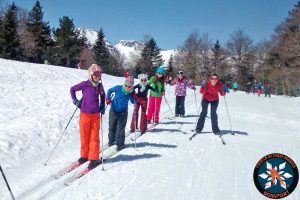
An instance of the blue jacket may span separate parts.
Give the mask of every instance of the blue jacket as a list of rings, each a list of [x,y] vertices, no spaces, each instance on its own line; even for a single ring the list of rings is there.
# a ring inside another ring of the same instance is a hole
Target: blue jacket
[[[133,105],[134,103],[135,105],[136,101],[132,96],[133,92],[131,92],[127,94],[124,93],[122,89],[123,86],[122,85],[118,85],[114,87],[109,89],[107,92],[106,99],[111,99],[112,100],[111,104],[110,105],[112,110],[116,112],[124,112],[128,110],[128,101],[130,100]],[[111,96],[114,92],[115,94],[113,99],[110,98],[112,97]]]

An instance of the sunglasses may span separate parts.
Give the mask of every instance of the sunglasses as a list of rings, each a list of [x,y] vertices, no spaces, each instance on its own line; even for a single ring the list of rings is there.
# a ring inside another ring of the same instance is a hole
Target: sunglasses
[[[180,71],[176,74],[180,75],[183,75],[183,71]]]
[[[141,79],[142,82],[146,82],[148,80],[146,79]]]
[[[159,73],[157,74],[163,75],[163,73]]]
[[[97,77],[101,77],[101,72],[95,72],[94,71],[93,76]]]
[[[214,77],[212,78],[210,79],[212,80],[218,80],[218,78]]]

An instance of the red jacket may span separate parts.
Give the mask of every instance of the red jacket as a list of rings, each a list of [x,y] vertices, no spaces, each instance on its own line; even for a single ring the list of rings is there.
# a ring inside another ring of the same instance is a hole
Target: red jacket
[[[218,92],[221,96],[225,96],[226,92],[223,89],[223,83],[219,81],[217,82],[215,86],[212,86],[211,82],[210,81],[206,81],[206,86],[205,88],[201,87],[200,89],[200,93],[202,93],[203,97],[203,99],[210,102],[214,101],[219,100]]]

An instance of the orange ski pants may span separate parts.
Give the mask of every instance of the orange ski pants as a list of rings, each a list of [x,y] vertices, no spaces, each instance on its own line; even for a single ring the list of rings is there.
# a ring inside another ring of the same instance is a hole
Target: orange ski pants
[[[80,113],[80,119],[79,123],[80,127],[80,139],[81,143],[80,154],[82,158],[87,158],[90,160],[98,160],[99,158],[100,141],[99,137],[100,123],[100,113],[90,114],[84,113]]]

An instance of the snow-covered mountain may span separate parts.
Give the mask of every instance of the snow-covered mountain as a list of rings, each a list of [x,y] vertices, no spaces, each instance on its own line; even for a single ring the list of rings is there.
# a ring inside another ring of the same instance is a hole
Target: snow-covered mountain
[[[105,38],[106,45],[111,53],[113,54],[111,55],[115,55],[117,49],[125,58],[125,63],[127,66],[137,57],[139,57],[141,52],[145,45],[144,43],[139,41],[133,40],[120,40],[119,44],[114,45],[107,39]],[[97,31],[90,29],[82,28],[78,28],[77,30],[81,36],[85,36],[87,39],[87,45],[91,48],[95,43],[97,39]],[[164,62],[165,60],[164,65],[167,65],[171,55],[175,55],[176,54],[176,50],[162,50],[161,52]]]
[[[98,36],[98,32],[94,30],[90,29],[82,28],[77,28],[77,30],[79,33],[80,37],[82,36],[86,37],[87,40],[86,43],[88,46],[88,47],[92,48],[93,46],[96,42]],[[113,54],[116,50],[116,49],[112,44],[107,38],[104,38],[104,40],[109,51]]]
[[[57,66],[26,63],[0,59],[0,88],[1,92],[0,101],[0,162],[13,193],[18,200],[98,200],[102,199],[119,200],[146,200],[161,199],[188,200],[192,199],[239,200],[248,200],[267,199],[256,189],[253,179],[253,173],[256,163],[264,156],[270,153],[282,153],[292,157],[299,169],[300,163],[300,123],[300,113],[298,112],[300,105],[300,98],[288,98],[283,96],[261,97],[252,94],[248,95],[243,92],[232,92],[226,95],[226,105],[225,98],[220,98],[218,110],[219,125],[223,134],[221,138],[207,131],[211,131],[211,120],[207,117],[204,129],[205,133],[197,135],[193,140],[189,140],[197,120],[201,98],[199,93],[188,88],[185,103],[185,117],[172,119],[176,101],[174,87],[168,86],[161,105],[160,122],[152,131],[146,133],[136,141],[136,150],[134,142],[130,138],[134,138],[134,134],[130,134],[127,147],[105,162],[104,171],[98,167],[69,186],[64,185],[65,181],[77,175],[87,164],[59,179],[55,179],[51,176],[79,158],[79,111],[76,112],[68,127],[64,133],[65,127],[75,110],[70,94],[70,87],[88,78],[87,70],[81,70]],[[114,86],[124,83],[124,78],[111,76],[103,74],[103,82],[105,91]],[[102,120],[103,133],[103,144],[107,144],[109,110],[109,106]],[[6,200],[12,199],[0,174],[0,200]],[[290,200],[300,200],[299,183],[294,192],[285,199]],[[62,134],[64,134],[47,166],[43,165]],[[130,130],[129,126],[133,111],[133,105],[129,104],[128,117],[126,132]],[[228,106],[232,127],[236,135],[231,135],[230,124],[228,118],[226,106]],[[223,138],[226,145],[221,142]]]

